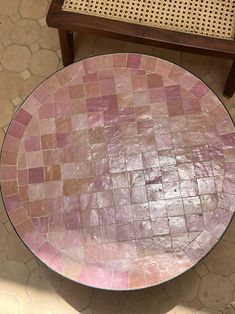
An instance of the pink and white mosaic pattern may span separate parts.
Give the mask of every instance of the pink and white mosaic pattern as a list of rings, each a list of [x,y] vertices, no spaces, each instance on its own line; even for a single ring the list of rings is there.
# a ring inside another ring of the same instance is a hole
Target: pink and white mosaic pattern
[[[182,68],[158,58],[134,54],[115,54],[90,58],[72,65],[54,74],[36,89],[24,103],[13,119],[7,133],[1,157],[1,186],[6,208],[12,222],[20,236],[33,253],[53,270],[77,282],[105,289],[122,290],[141,288],[162,283],[182,273],[197,263],[218,241],[230,222],[235,209],[235,134],[233,124],[222,104],[204,83]]]

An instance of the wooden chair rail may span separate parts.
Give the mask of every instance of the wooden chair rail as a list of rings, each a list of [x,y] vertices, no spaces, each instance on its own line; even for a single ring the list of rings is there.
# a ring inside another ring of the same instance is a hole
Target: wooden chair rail
[[[235,60],[235,40],[228,40],[211,37],[179,32],[141,25],[113,20],[105,18],[64,11],[61,8],[63,4],[63,0],[53,0],[47,16],[47,22],[48,26],[56,28],[59,30],[59,34],[64,65],[67,65],[73,62],[73,45],[72,32],[86,32],[96,34],[101,36],[108,37],[145,44],[194,53],[197,53]],[[224,93],[228,96],[232,96],[235,89],[235,66],[233,65],[231,69]]]

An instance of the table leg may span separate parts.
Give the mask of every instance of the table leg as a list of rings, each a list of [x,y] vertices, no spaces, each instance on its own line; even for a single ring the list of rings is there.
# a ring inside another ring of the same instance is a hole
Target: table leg
[[[232,64],[232,66],[230,70],[229,75],[227,79],[226,84],[224,90],[224,95],[230,97],[232,97],[235,91],[235,59]]]
[[[58,29],[60,42],[61,51],[62,55],[63,65],[66,66],[72,64],[74,59],[74,48],[73,37],[73,33],[63,29]]]

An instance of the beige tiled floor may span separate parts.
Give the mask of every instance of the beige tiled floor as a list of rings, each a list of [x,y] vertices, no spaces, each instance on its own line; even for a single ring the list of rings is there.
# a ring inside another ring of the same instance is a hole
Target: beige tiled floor
[[[46,268],[38,261],[32,255],[19,240],[11,226],[5,213],[2,202],[0,200],[0,314],[73,314],[77,313],[90,314],[163,314],[167,313],[176,314],[215,314],[219,313],[230,314],[235,313],[235,220],[230,226],[223,239],[219,244],[200,265],[175,280],[157,287],[135,292],[110,292],[88,288],[71,282],[62,278]],[[0,0],[0,147],[3,141],[4,134],[14,112],[35,86],[62,66],[58,40],[56,31],[46,27],[45,16],[49,2],[45,0]],[[78,35],[76,43],[76,58],[80,59],[97,54],[127,51],[132,52],[140,52],[162,57],[182,65],[203,79],[221,98],[235,120],[235,96],[227,101],[221,94],[230,65],[230,61],[154,48],[140,45],[90,36]]]

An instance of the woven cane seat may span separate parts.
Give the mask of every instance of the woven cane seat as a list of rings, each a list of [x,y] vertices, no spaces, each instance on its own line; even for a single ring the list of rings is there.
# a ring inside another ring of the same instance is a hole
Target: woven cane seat
[[[65,0],[62,9],[65,11],[70,11],[95,16],[104,17],[109,19],[161,28],[171,30],[219,38],[234,39],[235,19],[235,0]]]

